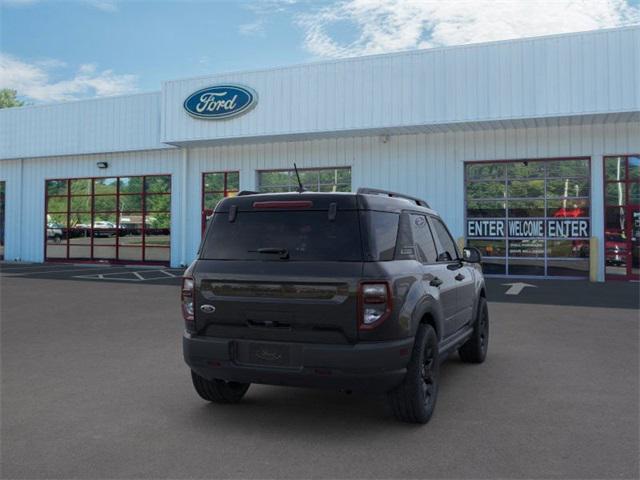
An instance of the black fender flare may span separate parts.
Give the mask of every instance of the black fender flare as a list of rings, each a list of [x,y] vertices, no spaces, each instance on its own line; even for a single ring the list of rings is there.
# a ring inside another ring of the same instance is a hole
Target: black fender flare
[[[416,306],[412,318],[412,325],[411,330],[414,337],[419,326],[427,316],[430,318],[429,324],[431,324],[435,330],[439,340],[442,340],[442,336],[444,332],[444,316],[441,305],[436,300],[429,296],[422,299]]]

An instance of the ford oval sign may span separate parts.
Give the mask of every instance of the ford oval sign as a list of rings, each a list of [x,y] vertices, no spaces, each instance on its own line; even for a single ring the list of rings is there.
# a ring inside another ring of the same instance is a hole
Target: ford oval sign
[[[215,120],[218,119],[225,119],[243,114],[255,106],[257,102],[257,93],[248,87],[237,85],[217,85],[199,90],[189,96],[184,102],[184,109],[192,116],[198,118]]]

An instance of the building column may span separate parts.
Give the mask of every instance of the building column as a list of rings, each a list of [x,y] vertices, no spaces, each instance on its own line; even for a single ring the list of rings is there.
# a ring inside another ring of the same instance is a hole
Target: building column
[[[241,191],[246,190],[255,191],[257,188],[257,184],[256,171],[253,169],[241,169],[240,172],[239,186]]]
[[[595,280],[599,282],[603,282],[605,278],[605,260],[604,256],[605,250],[604,204],[603,155],[595,155],[591,157],[591,235],[596,238],[597,252],[590,252],[590,255],[597,255],[597,270],[595,273]]]

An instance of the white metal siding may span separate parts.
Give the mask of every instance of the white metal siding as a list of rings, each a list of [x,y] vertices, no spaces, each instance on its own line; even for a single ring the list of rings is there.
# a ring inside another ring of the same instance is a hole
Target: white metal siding
[[[575,125],[415,134],[390,136],[386,144],[380,136],[340,138],[196,148],[35,159],[24,159],[21,169],[19,161],[0,161],[0,180],[7,180],[7,222],[6,259],[43,261],[44,180],[50,178],[155,174],[172,174],[172,219],[171,262],[174,266],[189,262],[194,256],[200,240],[201,190],[201,173],[208,171],[240,170],[241,189],[256,188],[256,170],[290,168],[295,160],[300,168],[342,166],[352,167],[352,188],[363,186],[383,188],[403,192],[425,198],[444,218],[456,237],[463,236],[464,202],[463,167],[464,161],[586,156],[592,157],[592,234],[603,239],[602,180],[602,155],[640,153],[640,122],[575,126]],[[108,161],[109,170],[99,170],[96,166],[97,161]]]
[[[171,206],[172,212],[180,212],[180,200],[183,194],[179,164],[180,152],[176,150],[157,150],[151,151],[66,157],[52,157],[0,162],[0,180],[6,180],[7,193],[6,198],[6,232],[5,259],[41,262],[44,258],[44,221],[45,183],[46,179],[154,174],[172,174],[172,197]],[[179,251],[180,253],[179,235],[172,235],[171,246],[172,264],[180,264]],[[180,232],[179,215],[173,213],[171,219],[172,232]],[[98,169],[95,163],[100,161],[106,161],[109,165],[108,169]]]
[[[63,103],[0,110],[0,158],[22,158],[44,156],[81,154],[155,149],[167,147],[160,143],[160,93],[151,93]]]
[[[162,141],[171,143],[298,134],[479,122],[557,117],[640,111],[640,26],[620,29],[427,50],[343,60],[253,72],[242,72],[166,82],[162,91]],[[259,99],[256,108],[246,115],[223,121],[196,120],[187,115],[182,106],[184,99],[199,88],[224,82],[245,84],[258,91]]]

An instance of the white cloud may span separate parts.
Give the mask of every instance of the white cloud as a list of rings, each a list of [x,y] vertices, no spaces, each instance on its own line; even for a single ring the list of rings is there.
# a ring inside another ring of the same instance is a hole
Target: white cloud
[[[640,6],[633,6],[625,0],[426,0],[343,0],[321,8],[314,12],[298,15],[297,22],[304,30],[304,44],[306,49],[317,57],[340,57],[373,54],[417,48],[463,44],[589,30],[640,23]],[[342,41],[330,31],[347,23],[354,38],[348,41]]]
[[[253,22],[242,24],[238,27],[238,31],[241,35],[250,36],[263,36],[265,32],[265,23],[264,19],[258,19]]]
[[[96,64],[84,64],[80,66],[75,74],[70,79],[56,80],[52,79],[51,71],[65,64],[56,60],[47,60],[31,63],[26,62],[4,53],[0,53],[0,88],[8,88],[17,90],[19,95],[24,96],[31,100],[44,102],[55,101],[62,101],[90,97],[100,97],[132,93],[136,91],[137,76],[128,74],[117,74],[110,70],[99,70]]]

